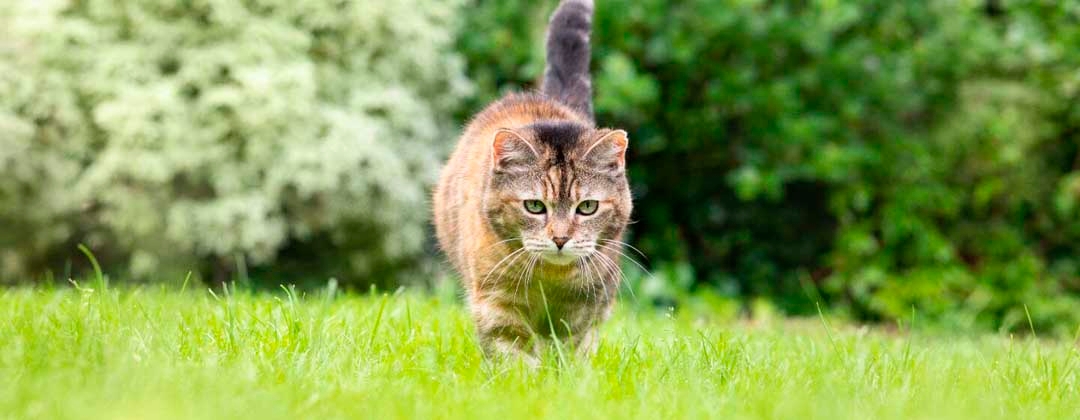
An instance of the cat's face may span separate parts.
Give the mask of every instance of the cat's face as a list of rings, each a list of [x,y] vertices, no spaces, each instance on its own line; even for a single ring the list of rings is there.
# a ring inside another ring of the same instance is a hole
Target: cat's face
[[[504,241],[520,238],[523,248],[551,264],[564,265],[574,263],[604,247],[613,247],[609,240],[619,240],[629,220],[632,204],[625,171],[626,132],[619,130],[593,129],[571,123],[537,123],[520,129],[498,131],[492,141],[491,181],[485,195],[485,210],[489,222]]]

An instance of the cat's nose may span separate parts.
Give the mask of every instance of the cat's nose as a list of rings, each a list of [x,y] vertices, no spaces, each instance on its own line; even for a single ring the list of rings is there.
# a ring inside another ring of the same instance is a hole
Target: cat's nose
[[[553,237],[552,239],[553,241],[556,245],[560,251],[563,247],[570,239],[569,237]]]

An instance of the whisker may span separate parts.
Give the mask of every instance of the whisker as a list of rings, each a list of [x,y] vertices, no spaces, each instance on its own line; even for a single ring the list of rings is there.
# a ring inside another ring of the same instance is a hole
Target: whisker
[[[529,305],[529,291],[535,267],[540,261],[540,255],[536,253],[530,261],[526,272],[525,283],[525,289],[526,305]]]
[[[637,248],[630,244],[624,241],[607,239],[600,238],[596,241],[602,241],[606,243],[613,243],[624,246],[629,248],[639,255],[647,261],[649,261],[647,255]]]
[[[588,262],[592,267],[592,269],[595,274],[595,287],[598,292],[602,289],[607,282],[601,270],[598,262],[590,258]],[[615,281],[618,282],[618,280]]]
[[[510,238],[499,241],[491,244],[482,249],[481,252],[486,255],[495,252],[499,250],[494,248],[498,246],[498,245],[513,241],[519,241],[523,240],[523,237],[513,237],[515,238]]]
[[[594,275],[593,270],[594,270],[587,256],[579,257],[580,267],[584,273],[587,280],[590,294],[592,295],[591,298],[595,300],[598,296],[601,290],[601,285],[602,279],[599,278],[599,274]]]
[[[586,257],[582,257],[582,262],[586,269],[590,282],[597,282],[599,273],[597,272],[595,267],[590,260]]]
[[[533,257],[531,253],[526,252],[521,254],[517,257],[510,263],[508,263],[508,266],[512,265],[516,265],[518,262],[523,261],[528,261],[530,257],[531,258]],[[526,257],[525,259],[521,259],[521,257]],[[505,268],[509,270],[509,267]]]
[[[489,247],[503,243],[516,240],[521,240],[524,238],[522,237],[512,237],[514,238],[510,238],[499,241],[490,245],[489,246]]]
[[[531,254],[523,266],[518,278],[515,282],[514,291],[514,297],[524,296],[526,306],[530,305],[530,289],[532,273],[532,269],[537,260],[541,257],[537,254]],[[524,289],[523,293],[518,293],[522,285],[524,285]]]
[[[644,272],[650,277],[654,275],[641,264],[634,259],[629,256],[618,249],[612,246],[603,244],[598,244],[601,248],[609,250],[616,253],[630,261]]]
[[[522,288],[522,284],[525,280],[525,274],[526,266],[522,266],[522,269],[517,271],[517,275],[514,279],[514,297],[518,296],[517,291]],[[528,289],[524,291],[528,294]]]
[[[518,259],[515,255],[519,256],[526,251],[525,248],[520,248],[507,255],[496,264],[485,276],[479,285],[482,287],[486,284],[491,275],[508,259],[514,256],[514,260]]]
[[[625,285],[632,297],[636,298],[636,294],[627,282],[619,280],[625,280],[625,274],[619,264],[601,252],[593,254],[599,257],[597,261],[603,262],[608,267],[612,274],[616,274],[618,276],[616,280],[621,285]]]
[[[576,266],[580,275],[589,287],[590,293],[593,282],[589,273],[585,271],[584,262],[584,256],[578,258],[576,261]]]
[[[618,270],[613,267],[609,261],[610,259],[601,253],[596,253],[594,262],[598,263],[598,267],[603,269],[603,273],[600,275],[607,277],[616,277],[616,281],[620,280],[621,276]]]

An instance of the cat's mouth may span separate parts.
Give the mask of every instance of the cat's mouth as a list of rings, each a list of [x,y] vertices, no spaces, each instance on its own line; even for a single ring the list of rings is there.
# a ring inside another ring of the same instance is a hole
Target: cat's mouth
[[[525,247],[532,255],[539,257],[540,260],[547,264],[562,266],[567,266],[579,262],[582,258],[589,257],[595,250],[595,246],[584,241],[578,240],[567,243],[562,247],[558,247],[554,242],[536,241],[532,241],[526,240]]]

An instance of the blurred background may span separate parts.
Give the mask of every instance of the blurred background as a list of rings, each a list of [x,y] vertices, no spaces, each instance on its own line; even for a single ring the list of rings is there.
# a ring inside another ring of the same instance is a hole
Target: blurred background
[[[628,240],[643,252],[651,276],[626,261],[631,301],[641,305],[704,306],[719,312],[771,311],[789,315],[816,314],[819,308],[862,321],[890,323],[911,318],[952,329],[1074,331],[1080,312],[1080,1],[597,0],[593,59],[598,121],[631,132],[630,171],[637,210]],[[85,243],[117,283],[181,283],[188,272],[207,285],[238,279],[257,288],[289,283],[319,287],[331,279],[352,290],[435,284],[448,275],[434,246],[428,215],[429,190],[465,119],[505,92],[533,88],[543,69],[543,33],[555,0],[326,0],[11,0],[0,2],[0,284],[63,283],[90,268],[77,246]]]

